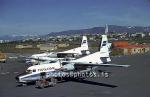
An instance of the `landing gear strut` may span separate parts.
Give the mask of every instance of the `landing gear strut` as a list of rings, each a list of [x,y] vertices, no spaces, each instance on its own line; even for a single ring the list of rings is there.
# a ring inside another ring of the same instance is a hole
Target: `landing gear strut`
[[[41,79],[37,81],[36,82],[36,86],[40,88],[46,88],[44,87],[52,86],[52,87],[56,85],[57,81],[57,79],[55,78],[51,78],[47,79]]]

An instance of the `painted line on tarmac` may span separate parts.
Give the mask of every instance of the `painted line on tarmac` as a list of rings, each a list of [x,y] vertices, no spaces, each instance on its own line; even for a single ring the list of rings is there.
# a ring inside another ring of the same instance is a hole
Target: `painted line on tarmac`
[[[10,72],[1,72],[0,75],[5,75],[10,74]],[[17,72],[13,72],[13,74],[18,74],[20,72],[15,71]]]
[[[20,72],[13,72],[14,74],[18,74]]]
[[[9,72],[3,72],[1,73],[0,74],[2,75],[6,75],[11,73]]]

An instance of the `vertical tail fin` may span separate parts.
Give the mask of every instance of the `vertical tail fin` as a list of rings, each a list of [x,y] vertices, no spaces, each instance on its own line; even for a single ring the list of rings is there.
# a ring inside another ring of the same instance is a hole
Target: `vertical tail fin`
[[[102,35],[102,40],[100,50],[100,58],[103,63],[107,63],[111,61],[109,54],[110,53],[109,48],[110,48],[109,44],[111,43],[108,43],[107,35]]]
[[[106,25],[105,31],[105,35],[102,35],[102,38],[100,48],[100,57],[103,62],[106,63],[110,61],[111,61],[109,54],[110,53],[109,48],[110,50],[111,43],[108,42],[107,34],[108,32],[108,26]]]

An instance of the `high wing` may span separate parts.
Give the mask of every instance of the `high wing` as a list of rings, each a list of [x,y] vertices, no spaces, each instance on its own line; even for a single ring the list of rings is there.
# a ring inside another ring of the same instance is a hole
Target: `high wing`
[[[68,71],[73,70],[79,71],[86,70],[89,68],[92,68],[93,71],[94,68],[101,67],[128,67],[131,65],[125,65],[111,64],[106,64],[102,63],[98,64],[94,63],[93,65],[93,63],[89,63],[77,62],[73,63],[75,62],[62,62],[61,64],[63,65],[61,69],[62,70]]]

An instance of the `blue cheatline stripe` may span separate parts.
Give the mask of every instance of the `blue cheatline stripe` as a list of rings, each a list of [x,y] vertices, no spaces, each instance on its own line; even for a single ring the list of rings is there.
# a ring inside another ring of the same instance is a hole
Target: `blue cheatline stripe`
[[[40,77],[40,73],[37,74],[31,75],[30,75],[23,78],[21,79],[23,80],[31,78],[36,78]]]

